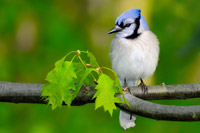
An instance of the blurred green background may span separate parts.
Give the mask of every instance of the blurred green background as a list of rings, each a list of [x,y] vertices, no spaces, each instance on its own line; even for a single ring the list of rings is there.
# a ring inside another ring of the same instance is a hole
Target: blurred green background
[[[146,19],[152,31],[157,35],[160,42],[160,57],[159,64],[154,76],[146,80],[147,85],[159,84],[163,82],[166,84],[179,84],[196,83],[200,82],[200,0],[108,0],[56,0],[0,0],[0,81],[32,83],[45,83],[44,79],[49,70],[54,67],[54,63],[68,52],[72,50],[89,50],[93,52],[101,66],[111,67],[111,63],[109,57],[110,44],[114,35],[108,35],[107,31],[113,27],[115,19],[123,12],[129,9],[136,8],[141,8],[142,14]],[[44,133],[67,132],[124,132],[120,126],[118,121],[119,109],[115,111],[113,117],[109,116],[108,112],[105,113],[102,108],[94,111],[94,104],[90,104],[79,107],[63,107],[52,111],[50,106],[35,104],[24,104],[0,103],[0,133],[20,132],[21,133]],[[184,132],[200,132],[200,122],[180,122],[158,121],[138,116],[135,127],[126,132],[139,132],[143,133],[155,132],[153,133]],[[196,105],[200,103],[200,99],[191,99],[189,100],[168,100],[152,101],[164,104],[187,105]]]

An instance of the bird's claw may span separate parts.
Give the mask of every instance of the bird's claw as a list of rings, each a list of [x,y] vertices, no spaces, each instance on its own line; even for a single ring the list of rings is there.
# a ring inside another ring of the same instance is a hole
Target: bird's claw
[[[127,86],[123,88],[124,93],[125,92],[128,92],[128,87]]]
[[[123,91],[125,92],[129,92],[131,95],[130,89],[127,84],[126,78],[125,80],[124,78],[124,82]]]
[[[126,87],[124,87],[123,90],[125,92],[127,92],[131,94],[131,92],[128,86]]]
[[[141,83],[137,86],[140,86],[144,95],[148,94],[148,87],[147,87],[145,83],[144,85],[144,83],[141,79]]]

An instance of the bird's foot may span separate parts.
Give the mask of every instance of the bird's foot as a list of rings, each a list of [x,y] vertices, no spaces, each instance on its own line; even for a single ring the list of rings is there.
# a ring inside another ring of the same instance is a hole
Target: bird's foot
[[[148,89],[146,85],[140,77],[141,83],[137,86],[140,86],[144,95],[148,94]]]
[[[128,87],[127,86],[123,88],[124,93],[125,92],[128,92]]]
[[[126,79],[125,77],[124,82],[123,91],[125,92],[129,92],[131,95],[130,88],[128,86]]]
[[[129,92],[131,94],[130,88],[127,86],[125,87],[123,87],[123,91],[125,92]]]

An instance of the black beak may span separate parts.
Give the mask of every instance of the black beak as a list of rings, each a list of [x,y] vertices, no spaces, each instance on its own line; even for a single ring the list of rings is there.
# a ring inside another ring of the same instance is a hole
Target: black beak
[[[108,34],[110,34],[118,32],[122,30],[122,28],[117,25],[115,25],[115,27],[109,31],[108,30]]]

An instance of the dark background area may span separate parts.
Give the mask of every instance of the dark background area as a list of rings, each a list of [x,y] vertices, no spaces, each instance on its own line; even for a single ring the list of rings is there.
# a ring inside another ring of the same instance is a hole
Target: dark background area
[[[150,28],[157,36],[160,42],[160,60],[156,71],[154,75],[144,81],[149,85],[160,84],[164,82],[166,84],[181,84],[196,83],[200,82],[200,8],[200,4],[199,0],[137,0],[132,1],[130,0],[84,0],[68,0],[64,1],[58,0],[18,0],[0,0],[0,81],[18,82],[27,83],[45,83],[44,79],[46,75],[54,66],[55,61],[59,59],[72,50],[90,50],[97,58],[97,60],[101,66],[111,67],[111,63],[109,57],[109,53],[111,41],[114,36],[106,34],[114,25],[115,18],[125,11],[134,8],[139,8],[142,10],[141,14],[145,17]],[[66,132],[124,132],[120,126],[118,121],[119,109],[115,111],[112,117],[102,109],[94,110],[94,104],[89,104],[78,107],[63,107],[52,111],[50,106],[35,104],[24,104],[0,103],[0,133],[18,132],[23,133],[43,133]],[[156,133],[183,132],[200,133],[200,122],[182,122],[158,121],[138,116],[135,127],[126,132],[152,132]],[[200,99],[191,99],[189,100],[167,100],[151,101],[153,102],[171,105],[199,105]]]

